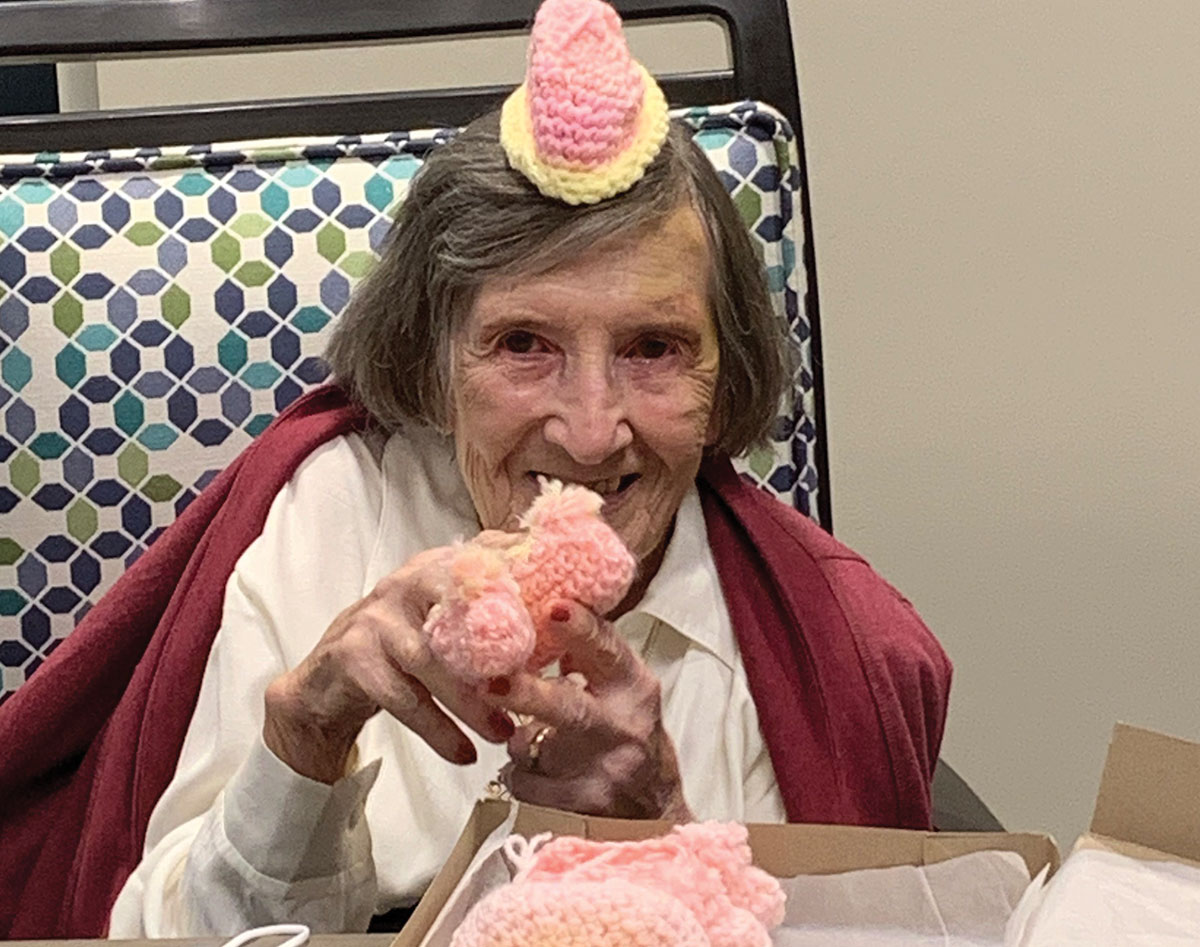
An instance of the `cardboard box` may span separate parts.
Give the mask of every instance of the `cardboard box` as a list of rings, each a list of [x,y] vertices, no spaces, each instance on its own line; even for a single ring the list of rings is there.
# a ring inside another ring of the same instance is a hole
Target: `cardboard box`
[[[749,825],[751,847],[756,865],[781,878],[805,874],[831,874],[860,869],[927,865],[983,850],[1012,851],[1023,857],[1032,876],[1048,865],[1053,872],[1061,859],[1053,839],[1046,835],[1029,833],[947,833],[821,825]],[[451,855],[427,891],[414,914],[391,947],[418,947],[432,926],[443,904],[449,899],[480,845],[509,816],[510,803],[490,801],[478,803]],[[663,834],[670,830],[670,823],[586,817],[552,810],[520,805],[514,831],[527,837],[545,831],[602,840],[634,840]]]
[[[1074,850],[1097,849],[1144,860],[1178,862],[1200,868],[1200,744],[1124,724],[1115,725],[1089,831],[1078,840]],[[756,864],[780,878],[909,865],[929,865],[981,850],[1013,851],[1024,859],[1032,878],[1048,865],[1052,874],[1060,865],[1060,855],[1050,836],[1032,833],[944,833],[818,825],[750,825],[750,840]],[[419,947],[483,841],[510,815],[510,803],[479,802],[450,857],[392,947]],[[642,839],[667,832],[669,823],[593,818],[528,806],[519,806],[514,831],[527,837],[544,831],[604,840]]]
[[[1115,725],[1089,831],[1077,841],[1075,849],[1099,849],[1144,860],[1174,861],[1200,867],[1200,744],[1124,724]]]
[[[1115,727],[1096,800],[1090,831],[1079,839],[1060,873],[1046,888],[1030,887],[1009,920],[1005,942],[1019,947],[1062,947],[1066,945],[1195,943],[1200,923],[1200,811],[1200,745],[1120,723]]]

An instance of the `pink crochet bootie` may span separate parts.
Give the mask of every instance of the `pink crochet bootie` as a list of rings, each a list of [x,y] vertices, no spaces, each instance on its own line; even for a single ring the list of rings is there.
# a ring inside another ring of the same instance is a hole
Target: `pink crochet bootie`
[[[636,572],[636,560],[601,515],[603,500],[597,493],[578,485],[563,485],[557,481],[544,481],[542,492],[520,521],[529,533],[529,546],[515,549],[510,568],[537,631],[537,642],[530,664],[538,669],[561,657],[561,647],[553,639],[549,610],[555,600],[568,599],[580,602],[601,616],[615,609],[627,593]]]
[[[505,103],[501,117],[501,140],[511,165],[532,181],[543,194],[572,204],[593,203],[621,193],[639,180],[662,146],[669,125],[664,95],[648,72],[630,56],[615,9],[600,0],[545,0],[536,16],[531,37],[526,80]]]
[[[601,519],[602,497],[581,486],[543,480],[542,491],[520,522],[526,533],[525,540],[504,551],[466,542],[457,552],[451,567],[451,581],[441,601],[430,612],[423,627],[430,647],[459,677],[472,682],[509,674],[525,666],[537,671],[561,656],[561,646],[553,638],[550,611],[554,601],[570,598],[603,615],[617,606],[628,591],[636,570],[636,561],[615,532]]]
[[[636,842],[604,843],[565,836],[550,842],[531,856],[520,852],[524,840],[511,839],[506,850],[521,867],[513,882],[492,892],[474,907],[456,934],[451,947],[494,947],[548,943],[581,947],[606,947],[615,943],[672,947],[770,947],[770,931],[784,919],[784,896],[778,881],[753,866],[744,825],[711,822],[678,827],[665,837]]]

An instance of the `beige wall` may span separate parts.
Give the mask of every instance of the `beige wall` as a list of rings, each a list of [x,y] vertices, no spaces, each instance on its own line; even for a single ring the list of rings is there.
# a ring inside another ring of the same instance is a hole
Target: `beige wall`
[[[806,122],[822,304],[836,530],[911,596],[956,660],[957,678],[944,752],[1012,828],[1047,827],[1066,844],[1087,824],[1111,725],[1120,718],[1200,739],[1200,121],[1200,6],[1192,2],[979,2],[844,0],[837,3],[792,2]]]
[[[1121,718],[1200,739],[1200,489],[1200,170],[1200,6],[1192,0],[1111,0],[1091,3],[922,0],[791,0],[808,141],[824,331],[835,514],[838,535],[861,550],[914,600],[956,660],[958,672],[945,753],[1012,828],[1049,828],[1066,844],[1086,825],[1111,724]],[[481,69],[519,69],[520,46],[480,55],[379,53],[267,70],[267,94],[329,89],[327,75],[341,74],[340,90],[358,91],[418,74],[456,82],[505,80]],[[230,59],[219,69],[101,65],[101,105],[152,92],[161,100],[245,97],[248,79],[233,79]],[[643,37],[637,50],[657,69],[721,53],[707,33],[694,39]]]

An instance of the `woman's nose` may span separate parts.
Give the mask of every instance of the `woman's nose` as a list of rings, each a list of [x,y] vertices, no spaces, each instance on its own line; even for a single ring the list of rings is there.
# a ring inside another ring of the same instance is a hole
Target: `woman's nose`
[[[605,370],[578,373],[563,380],[563,389],[545,423],[544,435],[547,440],[565,450],[576,463],[590,465],[601,463],[630,444],[633,437],[624,401]]]

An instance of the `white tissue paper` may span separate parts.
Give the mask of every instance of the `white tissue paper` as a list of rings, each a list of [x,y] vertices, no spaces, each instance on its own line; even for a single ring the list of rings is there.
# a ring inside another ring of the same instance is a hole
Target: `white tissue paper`
[[[1002,947],[1007,922],[1030,881],[1025,861],[1013,852],[985,851],[922,867],[904,866],[823,876],[802,876],[781,881],[788,898],[784,925],[774,933],[774,947],[965,947]]]
[[[1043,888],[1031,887],[1030,895],[1011,918],[1005,947],[1152,947],[1200,944],[1200,868],[1164,861],[1145,861],[1105,851],[1083,849],[1072,854],[1052,881]]]

